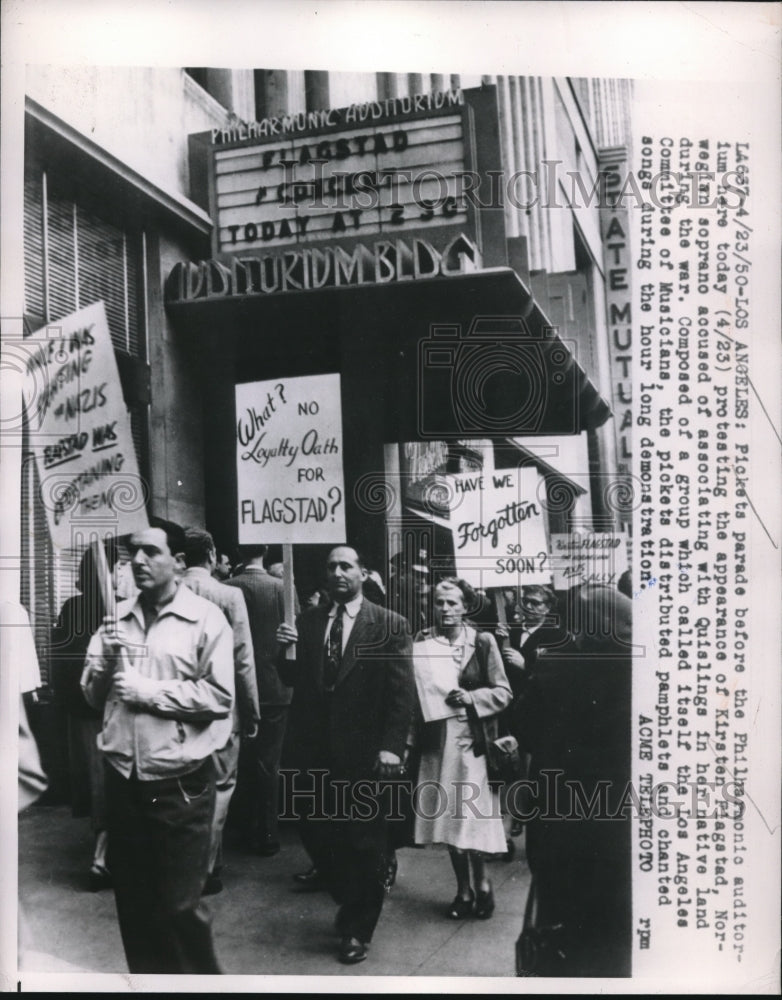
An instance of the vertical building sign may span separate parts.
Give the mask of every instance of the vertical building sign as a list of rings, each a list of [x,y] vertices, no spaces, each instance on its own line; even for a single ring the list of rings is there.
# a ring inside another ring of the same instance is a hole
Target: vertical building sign
[[[632,454],[632,331],[630,274],[632,269],[631,260],[629,213],[621,196],[627,172],[628,156],[625,146],[600,150],[601,199],[600,216],[606,280],[606,309],[608,321],[610,365],[617,452],[617,476],[619,480],[629,480],[631,474]],[[629,506],[627,512],[616,514],[622,523],[631,521]]]

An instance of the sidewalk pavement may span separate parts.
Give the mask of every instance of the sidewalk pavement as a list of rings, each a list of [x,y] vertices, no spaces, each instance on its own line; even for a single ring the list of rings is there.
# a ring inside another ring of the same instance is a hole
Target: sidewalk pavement
[[[450,921],[444,914],[456,891],[447,851],[442,846],[398,851],[399,869],[396,883],[388,896],[366,962],[346,967],[335,960],[337,939],[333,926],[336,907],[326,893],[297,893],[291,875],[309,866],[293,825],[282,826],[282,851],[270,859],[226,847],[222,877],[225,889],[209,898],[218,957],[227,974],[253,976],[514,976],[514,943],[519,934],[530,878],[523,851],[523,835],[517,838],[514,861],[496,860],[489,865],[497,907],[491,920]],[[90,893],[86,884],[92,841],[87,820],[72,820],[68,806],[43,806],[30,808],[19,820],[19,888],[24,916],[26,946],[19,967],[29,973],[124,973],[126,969],[112,890]]]

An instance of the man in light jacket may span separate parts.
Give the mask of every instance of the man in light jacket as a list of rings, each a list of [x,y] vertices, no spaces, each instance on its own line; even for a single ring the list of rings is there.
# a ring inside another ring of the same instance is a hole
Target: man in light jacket
[[[214,951],[209,913],[200,897],[207,874],[215,794],[214,752],[222,749],[231,735],[234,692],[233,637],[226,618],[215,605],[190,591],[180,580],[185,542],[183,530],[169,521],[131,535],[132,568],[139,596],[118,605],[115,622],[106,621],[90,642],[81,683],[87,701],[104,712],[99,745],[105,757],[110,858],[120,929],[129,969],[133,973],[221,973]]]

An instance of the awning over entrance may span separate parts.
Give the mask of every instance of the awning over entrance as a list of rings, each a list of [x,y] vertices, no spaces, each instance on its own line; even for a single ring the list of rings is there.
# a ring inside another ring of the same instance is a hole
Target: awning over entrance
[[[611,411],[575,358],[571,345],[561,339],[516,273],[508,267],[469,274],[380,284],[351,285],[290,294],[229,296],[169,303],[168,310],[181,337],[199,337],[198,352],[209,367],[204,351],[233,352],[237,381],[339,371],[343,377],[343,409],[352,393],[372,401],[374,423],[388,442],[537,434],[572,434],[603,425]]]

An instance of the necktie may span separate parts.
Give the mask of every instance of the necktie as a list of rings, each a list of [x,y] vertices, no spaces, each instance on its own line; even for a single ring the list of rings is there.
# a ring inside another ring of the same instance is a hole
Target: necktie
[[[340,603],[336,610],[336,614],[328,638],[326,662],[324,668],[324,687],[328,690],[333,690],[336,683],[342,659],[343,622],[345,607]]]

